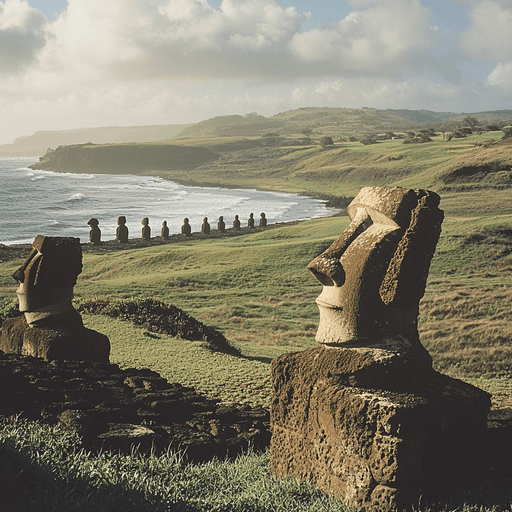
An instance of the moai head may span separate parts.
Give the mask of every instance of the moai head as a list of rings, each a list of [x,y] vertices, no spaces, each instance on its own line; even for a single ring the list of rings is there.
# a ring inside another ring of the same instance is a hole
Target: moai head
[[[203,223],[207,223],[208,222],[208,218],[206,216],[203,220]]]
[[[265,218],[265,214],[266,213],[262,212],[261,211],[260,216],[263,220]]]
[[[223,220],[223,216],[219,216],[219,221],[222,222]]]
[[[126,217],[124,216],[119,216],[117,220],[117,224],[120,226],[122,226],[126,224]]]
[[[189,219],[188,218],[184,218],[183,222],[184,224],[188,224],[189,223]]]
[[[149,225],[149,218],[146,217],[142,219],[141,223],[144,227],[145,226]]]
[[[414,341],[418,341],[417,320],[420,300],[424,293],[429,268],[440,233],[444,213],[438,208],[440,197],[432,191],[379,187],[364,187],[347,208],[351,223],[333,244],[309,264],[308,269],[323,284],[323,291],[316,300],[320,313],[320,320],[316,338],[318,342],[328,345],[354,344],[363,346],[367,343],[377,344],[379,340],[399,337]]]
[[[82,252],[79,239],[70,237],[46,237],[38,234],[32,245],[33,249],[24,264],[12,276],[20,284],[16,291],[19,302],[19,310],[25,313],[28,323],[42,316],[49,316],[57,314],[73,309],[71,303],[73,295],[73,288],[82,269]],[[39,311],[40,315],[30,315]]]

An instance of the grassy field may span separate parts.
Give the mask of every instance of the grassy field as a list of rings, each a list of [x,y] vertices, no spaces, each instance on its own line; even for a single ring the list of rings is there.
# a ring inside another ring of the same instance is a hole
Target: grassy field
[[[75,290],[77,306],[98,299],[156,299],[177,306],[204,323],[217,328],[240,352],[239,357],[209,350],[203,344],[159,334],[121,320],[98,315],[83,315],[87,326],[109,335],[112,345],[111,360],[123,366],[148,367],[162,374],[166,379],[188,385],[213,398],[270,406],[270,360],[283,353],[313,347],[319,312],[314,302],[322,287],[307,271],[307,264],[345,229],[349,217],[335,216],[226,239],[192,240],[146,248],[84,255],[84,268]],[[449,180],[455,170],[496,163],[496,177],[502,166],[512,165],[511,147],[476,145],[493,137],[493,133],[447,142],[438,138],[431,144],[403,145],[401,141],[392,140],[367,147],[357,143],[341,143],[328,150],[315,146],[285,150],[270,170],[262,172],[261,163],[241,173],[238,160],[221,160],[222,167],[198,168],[189,174],[195,179],[215,178],[220,186],[237,174],[242,186],[324,194],[354,195],[364,183],[430,187],[440,191],[446,216],[424,297],[420,305],[419,327],[421,340],[433,356],[435,368],[451,376],[470,382],[492,393],[494,408],[512,407],[512,212],[511,189],[488,182]],[[98,464],[97,474],[107,471],[106,467],[127,465],[122,475],[104,477],[105,485],[117,486],[125,500],[127,489],[139,489],[132,495],[143,501],[137,510],[165,510],[165,496],[173,496],[173,510],[343,510],[343,506],[294,481],[280,483],[268,476],[268,455],[251,455],[237,462],[199,468],[181,465],[180,481],[212,479],[219,488],[206,491],[170,488],[160,482],[129,484],[123,481],[130,472],[142,472],[143,461],[111,459],[82,464]],[[445,510],[503,510],[500,499],[511,500],[490,491],[472,506],[470,497],[463,497],[454,505],[445,504]],[[20,262],[0,262],[0,297],[14,302],[14,283],[10,275]],[[241,488],[254,478],[263,496],[237,501]],[[105,491],[97,478],[82,484],[100,494]],[[269,494],[287,492],[282,501],[263,503]],[[67,468],[54,470],[67,482],[72,477]],[[12,440],[17,427],[10,425],[3,435]],[[221,493],[223,501],[212,501],[215,493]],[[39,434],[46,440],[61,434]],[[232,488],[218,481],[234,481]],[[59,505],[54,510],[76,510]],[[180,463],[170,457],[169,467]],[[54,462],[44,461],[45,469]],[[239,481],[232,475],[245,475]],[[279,485],[290,486],[285,492]]]

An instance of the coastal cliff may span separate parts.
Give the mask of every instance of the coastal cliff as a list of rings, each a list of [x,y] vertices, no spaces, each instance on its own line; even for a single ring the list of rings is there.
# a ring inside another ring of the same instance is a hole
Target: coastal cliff
[[[179,170],[189,170],[218,159],[220,155],[212,150],[201,147],[165,144],[107,144],[103,145],[91,144],[78,144],[80,145],[60,146],[54,150],[50,150],[36,163],[30,167],[33,169],[63,172],[104,173],[113,174],[133,172],[139,174],[152,171]]]

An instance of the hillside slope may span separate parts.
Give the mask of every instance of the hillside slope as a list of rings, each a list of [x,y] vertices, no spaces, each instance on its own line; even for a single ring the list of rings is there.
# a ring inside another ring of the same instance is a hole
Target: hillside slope
[[[185,128],[190,125],[175,124],[171,125],[137,126],[123,127],[116,126],[57,131],[38,131],[32,135],[18,138],[11,144],[0,145],[0,156],[6,157],[13,156],[40,156],[46,153],[48,148],[54,149],[62,145],[83,144],[91,142],[96,144],[113,143],[141,143],[158,141],[175,137]]]

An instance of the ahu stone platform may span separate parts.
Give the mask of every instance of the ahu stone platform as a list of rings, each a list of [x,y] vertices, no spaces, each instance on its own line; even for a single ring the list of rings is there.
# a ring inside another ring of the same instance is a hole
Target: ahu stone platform
[[[217,457],[222,459],[235,456],[251,447],[257,450],[264,450],[270,443],[269,414],[267,410],[239,404],[223,403],[203,397],[193,389],[177,383],[169,383],[157,373],[147,369],[120,369],[118,365],[85,361],[44,360],[40,358],[7,354],[0,352],[0,416],[11,416],[19,414],[31,420],[39,420],[73,430],[82,436],[83,447],[91,451],[112,450],[130,453],[134,446],[144,452],[164,450],[168,447],[184,450],[189,461],[201,462]]]

